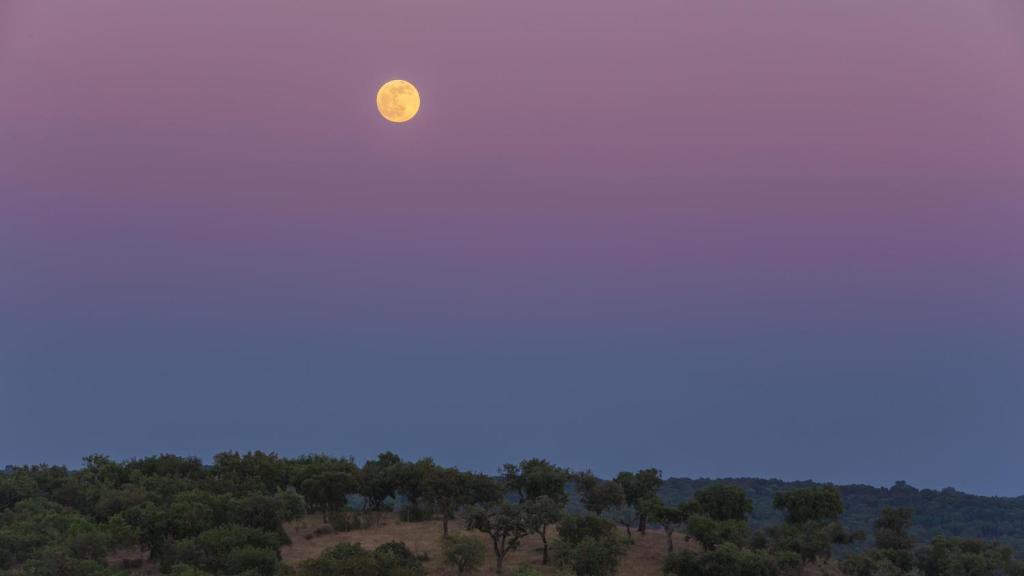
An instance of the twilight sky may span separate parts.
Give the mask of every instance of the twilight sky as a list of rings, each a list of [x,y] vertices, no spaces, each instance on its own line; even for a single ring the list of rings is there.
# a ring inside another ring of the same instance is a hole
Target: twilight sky
[[[0,0],[0,463],[75,463],[88,452],[128,457],[166,451],[207,456],[221,450],[324,451],[363,459],[384,449],[484,471],[534,454],[603,474],[653,465],[674,476],[744,475],[957,488],[985,494],[1023,495],[1024,396],[1024,10],[1018,0],[516,0],[315,0],[271,1]],[[407,125],[390,125],[375,113],[375,89],[396,76],[415,82],[424,98],[420,115]]]

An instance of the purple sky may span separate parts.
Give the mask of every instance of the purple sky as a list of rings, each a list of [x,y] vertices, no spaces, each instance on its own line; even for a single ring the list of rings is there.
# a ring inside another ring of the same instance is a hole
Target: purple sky
[[[1024,462],[1019,457],[1024,397],[1024,10],[1017,0],[772,0],[266,1],[0,0],[0,463],[71,462],[92,451],[124,457],[169,451],[207,456],[222,449],[269,449],[291,454],[318,450],[364,458],[384,449],[484,470],[534,454],[602,473],[655,464],[671,475],[745,475],[960,488],[983,493],[1024,495]],[[420,115],[406,125],[390,125],[375,112],[375,89],[395,76],[415,82],[424,98]]]

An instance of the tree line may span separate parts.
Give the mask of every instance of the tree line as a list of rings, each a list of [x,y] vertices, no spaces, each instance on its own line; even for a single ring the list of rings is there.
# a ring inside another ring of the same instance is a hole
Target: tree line
[[[468,574],[491,561],[497,573],[506,573],[508,555],[532,535],[540,541],[537,562],[577,576],[613,576],[636,538],[664,538],[664,574],[671,576],[783,576],[799,574],[807,565],[825,566],[851,576],[1024,576],[1024,566],[1007,547],[988,541],[940,536],[919,544],[911,533],[912,512],[905,508],[883,508],[872,526],[874,546],[831,562],[835,549],[864,541],[866,533],[843,525],[844,500],[838,488],[830,485],[809,485],[775,493],[771,504],[782,520],[770,526],[751,527],[754,503],[746,489],[733,484],[707,483],[682,500],[666,499],[661,471],[653,468],[624,472],[605,480],[587,471],[572,471],[538,458],[507,464],[493,475],[463,471],[424,459],[409,462],[388,451],[359,465],[354,460],[317,454],[285,459],[274,454],[224,452],[206,466],[200,459],[167,455],[117,462],[103,456],[89,456],[79,470],[44,465],[8,468],[0,477],[0,572],[5,576],[110,576],[136,567],[133,560],[113,561],[115,553],[133,548],[173,576],[423,576],[423,561],[398,541],[370,550],[346,543],[292,569],[281,561],[280,548],[289,543],[284,524],[315,513],[332,530],[358,530],[380,523],[385,514],[396,510],[402,522],[437,520],[443,560],[459,574]],[[453,522],[483,536],[483,540],[449,529]],[[692,543],[677,550],[676,535]]]

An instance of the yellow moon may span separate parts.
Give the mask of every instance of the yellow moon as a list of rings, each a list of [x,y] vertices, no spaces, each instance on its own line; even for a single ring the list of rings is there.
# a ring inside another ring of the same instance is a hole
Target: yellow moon
[[[376,100],[379,112],[386,120],[396,123],[403,123],[408,121],[416,115],[420,107],[420,94],[414,85],[404,80],[395,79],[382,85],[378,91]]]

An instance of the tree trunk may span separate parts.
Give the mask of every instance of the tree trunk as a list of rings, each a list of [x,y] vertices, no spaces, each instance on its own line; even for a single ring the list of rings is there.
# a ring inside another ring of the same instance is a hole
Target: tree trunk
[[[672,553],[674,549],[674,544],[672,536],[673,536],[673,531],[669,530],[666,530],[667,542],[667,547],[668,553]]]
[[[641,535],[646,535],[646,529],[647,521],[646,516],[640,515],[638,523],[638,530]]]
[[[448,536],[448,522],[449,520],[447,512],[443,512],[443,534],[444,536]]]
[[[496,573],[499,574],[503,573],[504,546],[504,542],[503,538],[499,546],[499,539],[495,535],[491,535],[493,548],[496,558]]]
[[[543,548],[542,561],[542,565],[547,565],[549,562],[549,547],[548,542],[546,538],[546,527],[545,530],[541,531],[540,536],[542,540]]]

